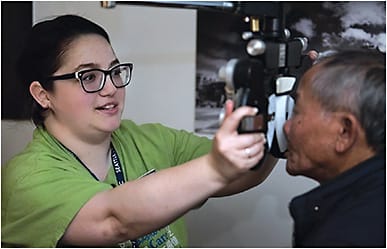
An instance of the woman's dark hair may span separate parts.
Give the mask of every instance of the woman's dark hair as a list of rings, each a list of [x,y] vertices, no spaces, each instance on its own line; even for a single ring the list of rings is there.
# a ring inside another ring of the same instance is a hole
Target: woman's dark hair
[[[106,31],[100,26],[82,17],[74,15],[63,15],[51,20],[41,22],[33,26],[29,35],[25,42],[25,46],[16,64],[16,69],[21,82],[28,91],[30,84],[34,81],[39,81],[44,88],[49,91],[53,91],[53,82],[46,79],[58,70],[62,63],[63,56],[71,42],[81,35],[90,34],[96,34],[102,36],[110,43],[109,37]],[[36,126],[44,126],[45,113],[46,109],[42,108],[29,94],[30,98],[28,104],[31,108],[31,118]]]

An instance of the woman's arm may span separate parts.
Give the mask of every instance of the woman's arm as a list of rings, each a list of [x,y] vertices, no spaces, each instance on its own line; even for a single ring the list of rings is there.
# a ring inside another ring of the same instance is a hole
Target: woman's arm
[[[265,158],[263,164],[256,170],[252,170],[248,172],[243,176],[237,179],[229,184],[224,188],[216,193],[213,197],[221,197],[236,194],[245,191],[262,183],[269,175],[278,161],[278,159],[268,154]]]
[[[240,120],[247,115],[255,115],[256,109],[249,107],[241,107],[227,117],[218,131],[210,153],[181,165],[156,172],[143,178],[128,182],[111,190],[102,192],[96,195],[83,206],[71,222],[61,240],[61,244],[65,245],[88,246],[108,246],[140,237],[167,225],[212,196],[240,177],[244,177],[247,172],[263,158],[264,139],[261,134],[238,134],[237,129]],[[252,156],[247,157],[244,149],[248,147],[258,148]]]

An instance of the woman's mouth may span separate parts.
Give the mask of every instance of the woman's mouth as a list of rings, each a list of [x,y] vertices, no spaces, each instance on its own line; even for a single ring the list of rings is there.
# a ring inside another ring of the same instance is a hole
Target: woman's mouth
[[[118,105],[112,104],[108,104],[100,107],[97,107],[98,110],[110,110],[116,107]]]
[[[116,114],[118,111],[118,104],[108,103],[110,104],[106,104],[96,108],[97,110],[102,112],[106,114]]]

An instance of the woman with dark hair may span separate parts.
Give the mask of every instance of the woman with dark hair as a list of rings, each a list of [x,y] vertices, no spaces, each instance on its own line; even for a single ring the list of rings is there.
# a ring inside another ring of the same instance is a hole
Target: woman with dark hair
[[[8,162],[2,169],[2,246],[22,247],[90,246],[175,247],[187,247],[186,232],[182,216],[190,210],[198,207],[211,197],[235,194],[255,186],[262,182],[271,171],[276,160],[268,155],[259,170],[249,170],[263,160],[265,139],[263,133],[238,134],[237,128],[242,117],[256,114],[256,108],[242,107],[234,110],[232,101],[226,102],[226,118],[212,141],[184,131],[180,131],[157,124],[137,125],[131,121],[121,119],[125,98],[125,87],[130,84],[133,67],[132,63],[121,63],[112,49],[107,33],[100,26],[79,16],[66,15],[34,25],[17,67],[22,82],[31,94],[32,118],[36,126],[32,140],[23,151]]]

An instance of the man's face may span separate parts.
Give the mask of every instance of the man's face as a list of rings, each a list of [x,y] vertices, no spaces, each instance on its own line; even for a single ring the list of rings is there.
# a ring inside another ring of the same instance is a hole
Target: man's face
[[[306,72],[301,81],[297,91],[296,103],[293,112],[292,117],[284,124],[284,129],[288,142],[288,151],[286,154],[287,159],[286,170],[291,175],[302,175],[321,181],[328,178],[328,169],[331,164],[330,160],[334,154],[335,129],[338,127],[334,125],[334,114],[324,111],[317,99],[313,94],[311,90],[311,81],[314,74],[321,70],[319,66],[315,67]]]

